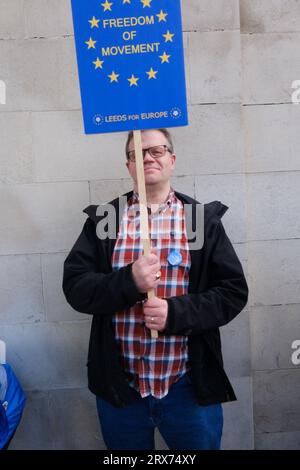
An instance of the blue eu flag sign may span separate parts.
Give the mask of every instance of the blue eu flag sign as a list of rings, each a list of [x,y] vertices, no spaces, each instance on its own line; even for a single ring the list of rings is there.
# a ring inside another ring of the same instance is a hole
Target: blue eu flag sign
[[[85,130],[86,134],[182,126],[188,124],[180,0],[72,0],[73,18]]]

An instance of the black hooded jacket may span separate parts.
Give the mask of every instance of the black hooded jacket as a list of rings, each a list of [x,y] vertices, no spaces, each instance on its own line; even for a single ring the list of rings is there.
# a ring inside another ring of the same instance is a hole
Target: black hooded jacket
[[[191,377],[199,404],[206,405],[235,400],[236,398],[223,366],[219,328],[232,320],[247,304],[248,290],[242,267],[222,224],[221,218],[228,208],[219,202],[212,202],[204,206],[204,243],[202,249],[190,250],[191,261],[188,294],[168,298],[168,316],[166,329],[159,335],[188,335],[188,351],[191,370]],[[117,407],[123,407],[135,401],[138,392],[128,385],[125,374],[121,367],[112,321],[112,317],[116,312],[129,308],[139,301],[143,300],[143,295],[138,292],[132,276],[132,265],[130,264],[116,271],[112,270],[111,258],[116,240],[115,236],[104,240],[97,237],[96,228],[98,223],[104,216],[97,216],[97,206],[92,205],[83,210],[88,216],[80,235],[64,263],[63,291],[69,304],[77,311],[93,315],[88,356],[88,381],[90,390]],[[175,191],[175,195],[185,204],[192,205],[193,229],[196,228],[196,200]],[[111,202],[116,211],[116,234],[119,226],[119,198]],[[133,192],[129,192],[125,195],[128,201]]]

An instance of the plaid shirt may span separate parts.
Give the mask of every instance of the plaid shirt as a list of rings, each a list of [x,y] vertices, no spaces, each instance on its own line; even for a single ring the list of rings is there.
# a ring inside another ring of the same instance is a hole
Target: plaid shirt
[[[161,335],[156,339],[152,339],[150,330],[145,327],[143,320],[143,302],[138,302],[130,309],[119,312],[114,316],[115,332],[120,354],[121,364],[127,375],[129,384],[137,390],[143,398],[152,395],[157,398],[162,398],[167,395],[170,387],[176,381],[189,369],[188,361],[187,336],[167,336]],[[160,206],[158,211],[153,214],[149,215],[149,231],[151,239],[151,245],[157,249],[161,265],[161,280],[155,291],[155,295],[160,298],[184,295],[188,290],[188,278],[191,261],[186,233],[184,211],[182,202],[176,198],[175,193],[171,190],[165,203]],[[115,271],[135,261],[143,250],[140,238],[140,227],[138,195],[135,191],[124,210],[123,217],[112,257],[112,266]],[[167,259],[170,252],[175,250],[181,254],[182,260],[178,266],[171,265]]]

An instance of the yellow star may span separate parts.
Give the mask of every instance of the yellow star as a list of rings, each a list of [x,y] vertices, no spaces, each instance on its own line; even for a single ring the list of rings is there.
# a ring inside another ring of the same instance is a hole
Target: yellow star
[[[95,64],[95,69],[101,68],[102,70],[102,63],[103,65],[104,61],[102,61],[97,57],[96,61],[93,61],[93,64]]]
[[[163,21],[166,22],[166,16],[168,16],[168,14],[163,12],[162,9],[159,14],[156,14],[157,18],[158,16],[159,22]]]
[[[140,79],[138,78],[133,75],[132,76],[132,77],[128,79],[126,79],[130,82],[130,86],[134,86],[132,85],[138,86],[137,81]]]
[[[108,0],[106,0],[105,3],[100,4],[104,7],[104,12],[108,10],[111,11],[112,11],[111,8],[111,7],[113,4],[114,3],[109,3]]]
[[[97,41],[93,41],[91,37],[90,37],[89,41],[84,42],[88,45],[88,49],[94,48],[95,50],[95,45]]]
[[[163,34],[163,37],[165,37],[165,42],[173,42],[173,36],[176,34],[171,34],[169,30],[168,30],[166,34]]]
[[[93,18],[90,20],[89,21],[91,24],[91,28],[97,27],[98,28],[99,28],[99,24],[98,24],[100,20],[101,19],[96,19],[94,15]]]
[[[114,82],[118,82],[118,80],[119,74],[116,74],[113,70],[110,76],[109,74],[108,76],[110,79],[110,83]]]
[[[150,71],[146,72],[148,75],[148,79],[150,80],[151,78],[155,79],[157,78],[156,75],[158,72],[159,71],[154,71],[152,67],[151,67]]]
[[[161,64],[162,63],[169,63],[169,59],[171,56],[166,54],[166,52],[163,52],[165,53],[161,56],[159,56],[162,60]]]
[[[130,4],[131,4],[131,0],[123,0],[123,4],[127,3]]]
[[[143,3],[143,8],[147,7],[146,6],[150,8],[151,6],[151,1],[153,0],[141,0],[141,3]]]

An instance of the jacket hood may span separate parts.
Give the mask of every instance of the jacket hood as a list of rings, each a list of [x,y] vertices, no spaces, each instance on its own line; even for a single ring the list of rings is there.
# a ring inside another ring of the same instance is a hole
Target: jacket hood
[[[99,206],[100,205],[89,205],[82,211],[88,215],[88,216],[93,222],[98,223],[101,217],[97,215],[97,210]]]
[[[219,201],[215,201],[205,204],[205,209],[208,219],[215,216],[221,219],[228,209],[228,206],[225,205]]]

